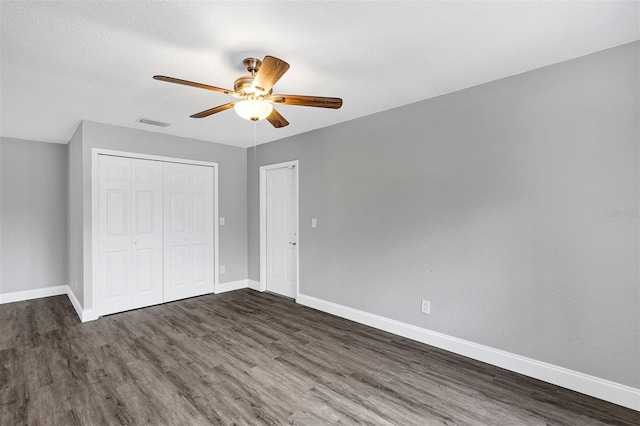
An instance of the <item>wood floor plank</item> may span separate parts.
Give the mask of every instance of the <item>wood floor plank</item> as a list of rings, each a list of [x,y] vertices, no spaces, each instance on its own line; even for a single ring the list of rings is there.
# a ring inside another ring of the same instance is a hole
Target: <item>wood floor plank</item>
[[[108,316],[82,325],[65,295],[0,306],[0,425],[117,425],[138,424],[161,425],[357,425],[563,425],[567,426],[640,425],[640,413],[467,358],[313,310],[271,294],[243,290],[217,295],[209,295]]]

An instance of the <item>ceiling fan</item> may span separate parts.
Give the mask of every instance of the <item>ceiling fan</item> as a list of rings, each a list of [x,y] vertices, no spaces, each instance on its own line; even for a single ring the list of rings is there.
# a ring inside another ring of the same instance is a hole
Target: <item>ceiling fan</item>
[[[266,119],[277,129],[286,126],[290,123],[272,106],[277,105],[285,105],[304,106],[339,109],[343,102],[341,98],[278,94],[272,94],[273,87],[279,79],[283,76],[290,66],[286,61],[270,56],[265,56],[264,61],[254,58],[246,58],[243,62],[251,76],[242,76],[234,81],[234,90],[230,90],[190,81],[155,74],[154,79],[223,93],[233,96],[239,100],[214,107],[191,115],[192,118],[201,118],[233,108],[239,116],[248,120],[255,121]]]

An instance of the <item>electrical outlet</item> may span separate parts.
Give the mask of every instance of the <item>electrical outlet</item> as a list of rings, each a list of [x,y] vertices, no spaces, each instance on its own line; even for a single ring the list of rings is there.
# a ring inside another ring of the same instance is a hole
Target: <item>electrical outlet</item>
[[[430,314],[430,301],[422,299],[421,310],[421,312],[426,314]]]
[[[226,272],[226,268],[223,264],[221,267],[220,265],[220,273],[223,274]]]

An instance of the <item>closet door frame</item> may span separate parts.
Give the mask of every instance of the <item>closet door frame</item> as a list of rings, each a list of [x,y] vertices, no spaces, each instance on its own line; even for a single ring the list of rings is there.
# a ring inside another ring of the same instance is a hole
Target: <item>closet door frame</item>
[[[91,232],[92,236],[91,240],[92,256],[91,273],[92,273],[90,286],[92,290],[92,306],[88,309],[93,312],[86,316],[93,317],[87,320],[97,319],[98,305],[99,301],[98,276],[98,155],[105,155],[135,159],[147,160],[213,167],[213,174],[214,184],[213,188],[214,214],[214,246],[213,273],[214,284],[213,293],[217,293],[219,285],[219,205],[218,195],[219,193],[218,182],[218,172],[219,168],[218,163],[201,161],[181,158],[152,155],[141,153],[92,148],[91,185],[92,190],[91,195]],[[83,310],[87,311],[86,305]]]

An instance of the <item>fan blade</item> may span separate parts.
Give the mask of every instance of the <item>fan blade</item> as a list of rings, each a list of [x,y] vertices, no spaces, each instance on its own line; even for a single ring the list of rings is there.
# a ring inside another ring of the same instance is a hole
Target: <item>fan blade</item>
[[[267,118],[267,119],[275,128],[279,128],[287,126],[290,123],[274,108],[271,113]]]
[[[236,93],[230,90],[217,87],[195,82],[165,76],[159,75],[155,75],[153,78],[157,80],[162,81],[179,84],[209,90],[223,93],[227,94],[231,94]]]
[[[341,98],[309,96],[295,95],[272,95],[270,100],[274,103],[281,104],[299,106],[319,107],[324,108],[339,109],[342,105],[343,102]]]
[[[288,63],[280,59],[270,56],[265,56],[256,75],[252,84],[252,88],[257,88],[265,92],[269,92],[275,84],[284,74],[288,70],[290,66]]]
[[[209,116],[213,114],[227,110],[231,108],[235,105],[235,102],[232,102],[225,104],[197,113],[190,116],[192,118],[203,118]]]

